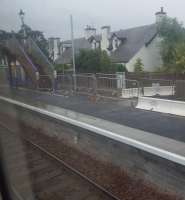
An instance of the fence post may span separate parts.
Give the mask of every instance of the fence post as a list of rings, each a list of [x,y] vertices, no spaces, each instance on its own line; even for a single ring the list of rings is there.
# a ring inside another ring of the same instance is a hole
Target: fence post
[[[17,70],[17,66],[15,64],[15,88],[18,88],[18,83]]]
[[[39,90],[39,80],[40,76],[38,71],[35,73],[36,77],[37,84],[36,85],[36,89]]]
[[[117,83],[117,89],[125,89],[126,87],[126,82],[125,84],[126,80],[125,72],[116,72],[116,77],[117,81],[116,85]]]
[[[77,78],[76,73],[73,73],[72,78],[73,76],[73,89],[75,93],[77,90]]]
[[[124,71],[122,74],[122,89],[125,89],[126,87],[126,73]]]
[[[172,80],[172,95],[175,96],[175,92],[176,84],[176,80]]]
[[[53,88],[53,93],[55,93],[57,89],[57,72],[58,71],[54,70],[53,75],[53,84],[52,82]]]
[[[97,96],[97,79],[95,74],[92,75],[93,79],[93,90],[94,96]]]

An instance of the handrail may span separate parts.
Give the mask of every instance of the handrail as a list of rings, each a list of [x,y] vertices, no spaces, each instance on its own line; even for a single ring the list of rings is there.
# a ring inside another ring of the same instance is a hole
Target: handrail
[[[51,68],[52,69],[54,70],[54,67],[52,63],[50,62],[49,61],[45,54],[44,54],[40,48],[36,43],[30,36],[28,39],[28,43],[30,40],[31,44],[31,46],[32,44],[37,51],[38,49],[38,51],[44,60],[44,62],[46,62]]]
[[[23,49],[16,38],[14,34],[13,33],[13,37],[11,38],[13,38],[13,42],[15,42],[15,43],[23,54],[27,60],[32,66],[36,73],[38,70],[37,69],[31,60],[28,56],[24,49]]]
[[[10,52],[12,54],[16,56],[18,61],[20,62],[22,66],[28,74],[28,75],[31,79],[35,86],[36,86],[37,82],[35,73],[36,74],[38,72],[37,67],[35,65],[29,57],[20,43],[14,34],[15,33],[13,33],[11,38],[7,40],[5,46]]]

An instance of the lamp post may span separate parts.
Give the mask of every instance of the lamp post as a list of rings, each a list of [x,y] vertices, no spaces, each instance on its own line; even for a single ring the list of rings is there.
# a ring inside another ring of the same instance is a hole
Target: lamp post
[[[22,26],[24,25],[24,20],[25,14],[22,9],[20,9],[19,14],[19,16],[21,20]]]
[[[70,19],[71,29],[71,35],[72,49],[72,57],[73,69],[73,73],[74,87],[74,91],[76,91],[76,74],[75,59],[75,51],[74,40],[74,36],[73,23],[73,19],[72,15],[70,15]]]
[[[24,20],[25,16],[25,12],[21,9],[20,8],[19,15],[21,22],[22,26],[21,24],[23,31],[24,42],[25,44],[26,33]]]

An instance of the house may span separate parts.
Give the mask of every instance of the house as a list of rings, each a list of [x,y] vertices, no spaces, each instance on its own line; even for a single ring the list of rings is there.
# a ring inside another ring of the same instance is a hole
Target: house
[[[158,67],[162,66],[162,60],[160,54],[160,43],[161,39],[158,35],[157,30],[157,25],[163,18],[167,16],[162,7],[161,10],[155,14],[156,16],[156,21],[154,24],[137,27],[131,28],[129,29],[116,31],[112,32],[110,26],[103,26],[101,29],[101,34],[96,34],[96,29],[89,26],[85,27],[85,36],[81,38],[74,39],[75,53],[78,54],[81,49],[95,49],[99,48],[106,51],[110,57],[112,62],[118,64],[123,64],[126,66],[127,70],[132,72],[134,69],[134,65],[137,59],[141,58],[145,71],[154,71]],[[62,41],[58,47],[57,53],[58,55],[55,61],[58,64],[70,64],[72,60],[72,54],[71,41],[69,40],[67,41]]]

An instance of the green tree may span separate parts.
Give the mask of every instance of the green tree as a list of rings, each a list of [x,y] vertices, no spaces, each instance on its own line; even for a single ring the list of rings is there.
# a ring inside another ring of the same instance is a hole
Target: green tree
[[[71,69],[72,70],[71,66],[66,64],[55,64],[54,66],[56,71],[58,72],[56,73],[66,73],[64,72]]]
[[[134,65],[134,72],[139,73],[143,72],[145,70],[143,68],[144,66],[142,62],[141,58],[137,58],[137,59]]]
[[[24,34],[24,30],[25,32],[26,38],[31,37],[36,43],[45,55],[49,58],[48,43],[47,39],[44,36],[43,32],[36,30],[32,30],[28,25],[24,24],[21,28],[17,34],[17,37],[21,39],[25,37]]]
[[[175,64],[175,68],[172,68],[172,72],[180,73],[184,73],[185,71],[185,42],[181,43],[180,43],[176,45],[174,55]]]
[[[163,67],[164,71],[173,72],[181,72],[182,67],[180,67],[181,64],[184,56],[182,50],[184,48],[185,42],[185,30],[182,23],[178,22],[178,20],[174,18],[175,19],[167,17],[163,19],[161,23],[158,24],[158,29],[159,35],[162,39],[161,44],[161,54],[163,61]]]
[[[126,68],[125,64],[116,64],[115,68],[116,66],[116,71],[119,72],[127,72],[127,68]]]
[[[102,72],[106,73],[115,72],[115,70],[116,70],[112,64],[110,59],[106,52],[107,51],[102,51],[99,49],[95,49],[97,50],[81,50],[77,56],[76,57],[76,68],[77,72],[90,73],[98,73]]]
[[[5,31],[0,30],[0,41],[6,40],[10,38],[11,38],[11,33],[9,33]]]

